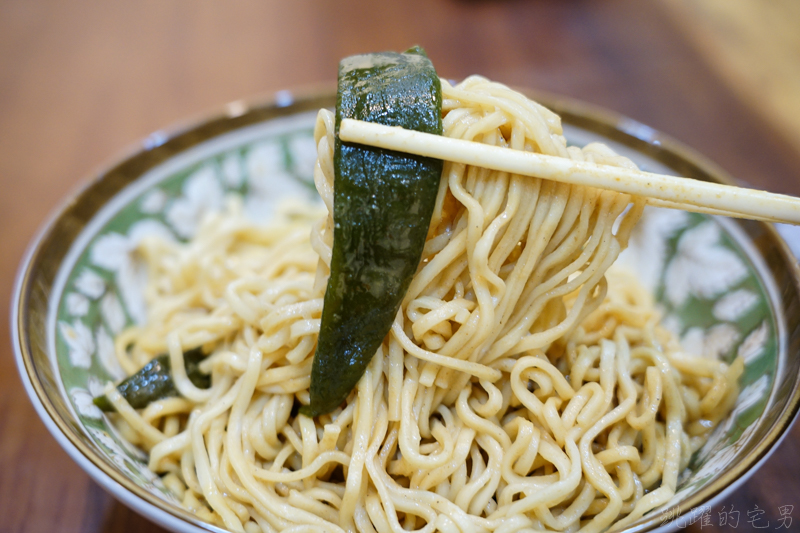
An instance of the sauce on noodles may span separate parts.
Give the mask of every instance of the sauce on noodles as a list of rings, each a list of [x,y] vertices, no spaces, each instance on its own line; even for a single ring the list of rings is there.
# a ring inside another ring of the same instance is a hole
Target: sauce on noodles
[[[727,364],[686,354],[660,323],[651,298],[630,275],[610,270],[641,214],[644,201],[627,195],[507,174],[446,162],[423,258],[390,331],[355,390],[338,410],[314,419],[297,414],[298,406],[307,404],[310,373],[331,252],[332,218],[310,206],[287,205],[267,228],[248,223],[233,201],[226,212],[209,218],[189,244],[146,241],[139,250],[149,265],[148,324],[125,331],[115,340],[121,365],[131,374],[159,353],[168,352],[180,397],[160,400],[137,412],[110,386],[105,389],[124,437],[149,452],[150,466],[184,504],[201,518],[235,532],[442,532],[603,531],[613,524],[620,528],[672,498],[681,471],[735,401],[742,361]],[[633,164],[604,146],[567,147],[557,115],[502,85],[474,76],[453,87],[443,80],[444,135],[621,167]],[[314,181],[329,213],[333,210],[333,114],[322,109],[314,132],[319,149]],[[184,373],[183,352],[200,346],[210,355],[199,365],[213,378],[210,389],[196,388]]]

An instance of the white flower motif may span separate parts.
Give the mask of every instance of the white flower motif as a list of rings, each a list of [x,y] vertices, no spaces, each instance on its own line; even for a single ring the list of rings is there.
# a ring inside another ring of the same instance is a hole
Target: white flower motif
[[[105,387],[105,383],[100,380],[96,376],[90,375],[87,380],[87,388],[92,397],[97,397],[103,395]]]
[[[283,150],[279,143],[271,140],[261,142],[253,145],[246,157],[246,168],[249,179],[258,181],[264,179],[269,179],[273,174],[285,172]]]
[[[231,152],[225,156],[222,162],[222,180],[225,185],[231,188],[236,188],[240,187],[244,179],[242,165],[239,155],[235,152]]]
[[[116,274],[116,283],[129,314],[133,321],[138,324],[143,324],[146,320],[146,304],[144,298],[144,293],[146,285],[146,269],[139,261],[133,261],[122,267]]]
[[[719,359],[731,350],[740,337],[739,329],[728,323],[720,323],[711,327],[706,331],[698,327],[689,328],[681,339],[681,345],[684,350],[695,355],[710,358]]]
[[[139,259],[136,250],[143,239],[154,237],[174,241],[174,236],[167,227],[155,220],[145,219],[132,224],[127,236],[112,232],[100,236],[95,242],[90,250],[90,259],[92,263],[114,273],[116,286],[131,318],[137,323],[144,323],[146,316],[146,308],[143,295],[146,279],[146,272],[145,267]],[[108,303],[109,309],[114,304]]]
[[[109,434],[104,431],[100,430],[96,428],[87,428],[89,432],[94,438],[98,443],[108,448],[115,453],[124,453],[117,443]]]
[[[67,311],[71,316],[78,317],[85,316],[89,309],[89,301],[83,294],[77,293],[68,293],[65,298],[65,302]]]
[[[245,200],[244,209],[247,216],[253,221],[262,222],[269,220],[275,212],[279,203],[290,198],[308,198],[308,192],[302,184],[286,171],[283,152],[281,146],[275,142],[268,141],[258,144],[247,154],[246,167],[248,174],[249,193]]]
[[[729,417],[730,421],[735,421],[739,416],[761,400],[769,393],[770,378],[766,375],[763,375],[754,382],[743,389],[740,393],[735,406]]]
[[[733,425],[733,419],[728,417],[725,421],[717,426],[710,435],[707,441],[699,451],[698,458],[701,462],[707,460],[707,458],[724,446],[724,439],[729,433]]]
[[[309,180],[313,179],[313,174],[317,156],[317,147],[313,136],[309,135],[300,135],[292,137],[287,144],[292,157],[292,169],[295,174],[301,177]]]
[[[716,450],[710,454],[707,460],[697,472],[695,472],[695,477],[699,478],[716,475],[724,469],[729,467],[731,463],[739,452],[745,445],[756,428],[755,423],[746,428],[736,441],[730,445],[720,450]]]
[[[142,199],[139,206],[142,212],[148,214],[156,214],[162,211],[167,203],[168,197],[166,193],[163,190],[156,188],[146,194]]]
[[[125,326],[126,320],[125,312],[118,298],[113,292],[108,292],[102,299],[100,303],[100,312],[111,331],[115,334],[120,333]]]
[[[725,295],[716,302],[713,309],[713,314],[718,320],[735,321],[744,315],[758,302],[759,298],[757,294],[747,289],[740,289]]]
[[[767,376],[763,376],[755,382],[743,389],[738,396],[736,405],[726,420],[713,431],[708,440],[699,452],[699,461],[705,461],[720,453],[721,449],[726,446],[726,439],[737,424],[739,415],[746,411],[761,400],[768,391],[769,380]],[[736,442],[740,443],[744,443],[755,424],[749,424],[748,427]]]
[[[704,341],[703,356],[711,358],[720,359],[732,349],[736,342],[740,339],[741,335],[738,329],[729,323],[721,323],[713,326],[706,332]]]
[[[769,338],[769,326],[765,320],[761,325],[752,331],[745,339],[739,347],[738,351],[738,355],[742,357],[746,365],[755,358],[761,355]]]
[[[115,348],[113,338],[107,332],[103,326],[98,326],[95,334],[98,358],[103,366],[110,376],[117,380],[125,378],[126,374],[122,368],[116,356]]]
[[[667,249],[667,240],[689,222],[689,215],[683,211],[648,207],[633,232],[630,239],[630,245],[619,257],[617,263],[621,265],[626,265],[632,271],[637,272],[637,277],[648,290],[654,292],[658,285],[666,259]]]
[[[130,226],[128,233],[128,245],[129,251],[134,251],[143,240],[151,238],[156,238],[172,242],[175,242],[175,236],[168,228],[157,220],[149,219],[141,219]]]
[[[70,390],[70,395],[75,406],[79,414],[86,417],[98,419],[102,417],[102,412],[93,402],[94,397],[92,395],[88,390],[80,388],[74,388]]]
[[[126,236],[115,232],[109,232],[97,238],[90,250],[90,260],[97,266],[113,272],[119,270],[128,260],[128,254],[131,252],[129,240]]]
[[[720,294],[746,277],[748,273],[746,266],[734,252],[719,244],[721,230],[714,221],[707,221],[685,232],[679,240],[676,255],[666,268],[665,279],[665,294],[672,305],[681,306],[691,294],[706,300]]]
[[[95,346],[91,331],[81,321],[76,319],[72,324],[62,321],[59,322],[59,330],[64,341],[67,344],[70,362],[75,367],[88,369],[91,365],[92,354],[95,352]]]
[[[141,468],[146,468],[147,454],[132,444],[122,436],[114,424],[106,424],[106,432],[89,427],[89,432],[95,437],[97,441],[110,449],[109,456],[115,463],[122,468],[128,469],[132,466],[138,470]],[[96,395],[102,394],[105,386],[103,385],[100,390]],[[123,461],[125,458],[132,459],[128,462]]]
[[[160,478],[154,473],[150,470],[145,462],[140,462],[138,461],[134,463],[136,469],[139,474],[151,487],[156,488],[156,483],[160,486]],[[163,485],[161,488],[163,489]]]
[[[106,286],[105,281],[94,271],[88,268],[84,268],[75,280],[74,285],[79,292],[91,299],[97,299],[105,292]]]
[[[207,165],[196,171],[184,181],[182,188],[183,196],[175,200],[166,212],[166,219],[180,236],[186,238],[193,236],[202,218],[208,213],[220,210],[223,206],[224,194],[223,188],[217,178],[214,167]]]
[[[682,338],[681,337],[680,343],[683,349],[687,352],[698,356],[702,356],[704,352],[705,331],[699,327],[692,327],[687,330]]]
[[[126,472],[130,471],[129,464],[125,460],[127,456],[125,452],[119,445],[116,440],[104,431],[90,427],[87,430],[99,446],[101,450],[117,467]]]
[[[679,316],[675,314],[669,314],[663,317],[661,322],[661,326],[671,333],[676,337],[680,337],[680,333],[682,328],[682,322]]]

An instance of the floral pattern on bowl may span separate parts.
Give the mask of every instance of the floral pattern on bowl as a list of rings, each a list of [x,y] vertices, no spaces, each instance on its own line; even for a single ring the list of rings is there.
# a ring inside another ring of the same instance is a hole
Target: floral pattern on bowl
[[[138,244],[145,238],[155,236],[169,240],[186,240],[193,236],[202,217],[210,212],[222,210],[226,196],[242,197],[245,212],[254,220],[267,220],[280,199],[295,198],[305,201],[318,201],[313,183],[313,166],[317,155],[313,135],[313,116],[303,115],[278,129],[267,127],[267,131],[232,148],[204,151],[183,169],[157,177],[157,183],[143,191],[120,193],[128,199],[124,206],[108,218],[80,252],[66,279],[57,314],[56,357],[64,387],[84,429],[102,452],[121,471],[143,487],[171,501],[176,501],[148,468],[145,454],[125,441],[92,402],[108,381],[118,381],[126,376],[115,356],[113,338],[129,325],[144,322],[146,315],[143,293],[147,273],[135,254]]]

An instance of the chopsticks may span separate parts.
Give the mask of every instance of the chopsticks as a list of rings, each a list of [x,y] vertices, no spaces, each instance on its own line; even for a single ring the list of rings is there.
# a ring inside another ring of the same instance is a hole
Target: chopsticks
[[[697,212],[770,222],[800,224],[800,199],[785,195],[750,189],[587,162],[577,162],[568,159],[484,144],[351,119],[342,119],[338,134],[342,141],[351,142],[501,171],[567,183],[590,186],[645,197],[648,204]]]

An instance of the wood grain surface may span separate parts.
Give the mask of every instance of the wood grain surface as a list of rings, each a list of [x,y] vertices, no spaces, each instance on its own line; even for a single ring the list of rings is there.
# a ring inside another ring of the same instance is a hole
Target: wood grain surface
[[[155,130],[188,121],[233,100],[271,93],[280,89],[333,82],[339,57],[354,53],[403,48],[416,43],[426,48],[441,75],[455,79],[477,72],[505,83],[564,94],[613,109],[672,135],[711,158],[743,182],[775,191],[800,194],[800,156],[785,128],[775,127],[751,94],[731,88],[732,79],[714,68],[715,54],[698,48],[697,42],[661,2],[564,0],[421,0],[389,1],[151,0],[116,2],[93,0],[1,0],[0,5],[0,191],[0,302],[10,302],[14,276],[26,246],[56,206],[99,168]],[[8,327],[8,304],[0,308],[0,532],[139,532],[160,530],[107,495],[66,456],[38,419],[24,393],[14,362]],[[800,429],[794,429],[760,471],[709,513],[706,523],[686,524],[685,531],[771,531],[800,530]],[[799,27],[800,14],[794,13],[793,27]]]
[[[795,0],[772,0],[765,2],[758,0],[659,0],[678,25],[696,45],[699,52],[707,58],[707,64],[725,80],[727,85],[758,113],[778,128],[800,151],[800,97],[800,34],[797,24],[800,19],[800,3]]]

